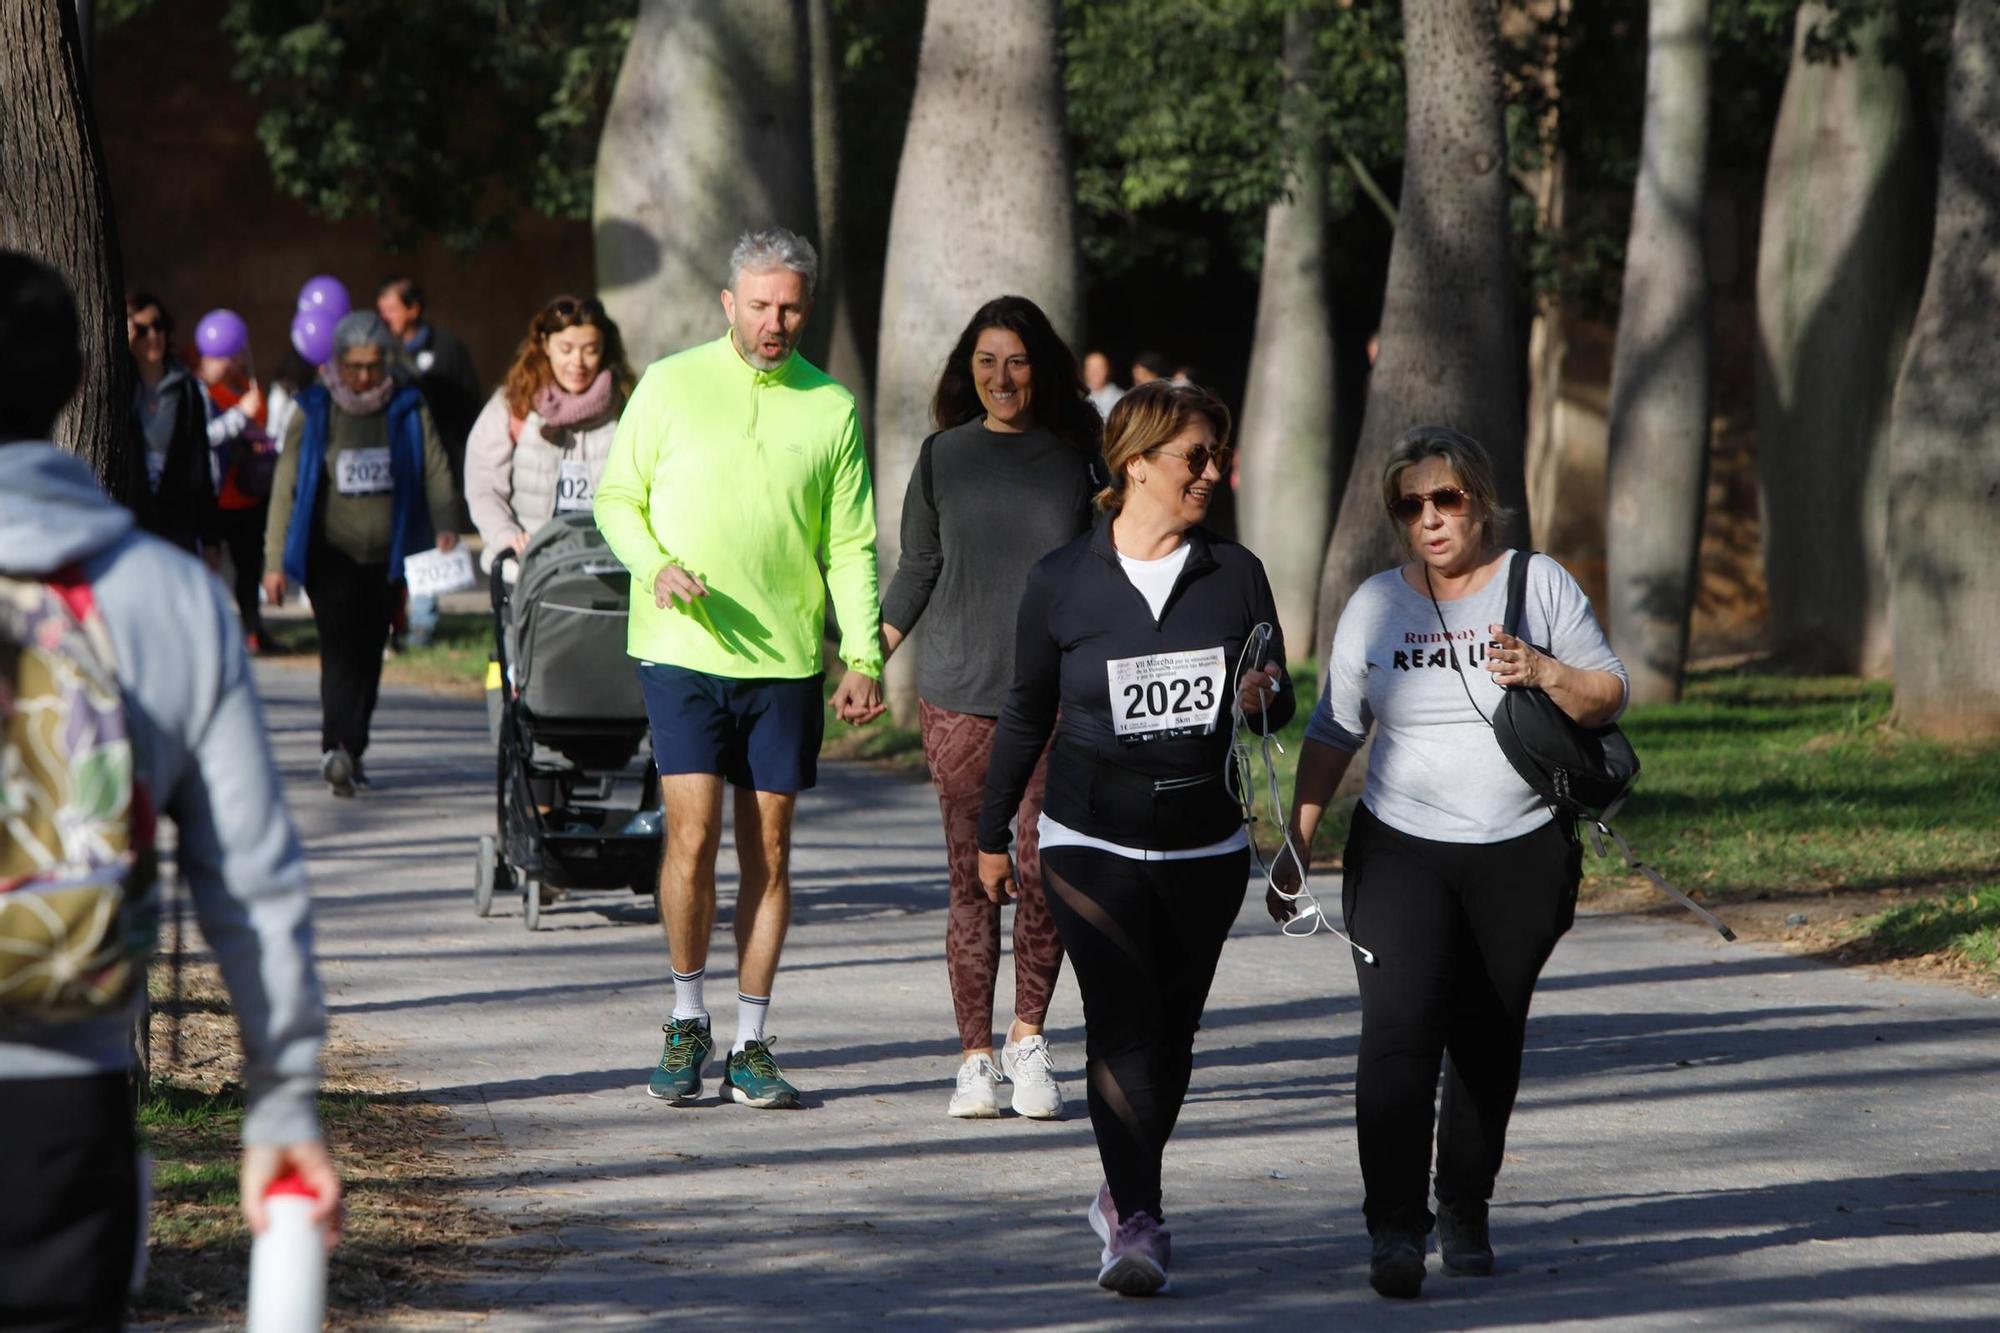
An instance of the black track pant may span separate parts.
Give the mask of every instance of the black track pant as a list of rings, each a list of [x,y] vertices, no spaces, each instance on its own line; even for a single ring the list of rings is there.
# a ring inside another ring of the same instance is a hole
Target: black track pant
[[[267,502],[253,507],[241,509],[218,509],[215,528],[228,551],[233,573],[233,593],[244,633],[263,636],[259,597],[259,587],[264,571],[264,543],[268,506]]]
[[[1161,1218],[1161,1162],[1190,1084],[1194,1038],[1222,947],[1245,895],[1248,867],[1247,850],[1194,860],[1142,862],[1092,848],[1041,848],[1045,896],[1077,978],[1085,1012],[1089,1110],[1107,1182],[1121,1217],[1145,1211]]]
[[[131,1088],[126,1075],[114,1073],[80,1077],[0,1081],[0,1281],[0,1328],[22,1333],[109,1333],[122,1327],[141,1223]]]
[[[1349,933],[1379,958],[1372,967],[1354,955],[1363,1012],[1356,1084],[1356,1123],[1368,1224],[1428,1230],[1433,1221],[1427,1202],[1434,1104],[1437,1109],[1436,1194],[1441,1201],[1489,1199],[1501,1165],[1506,1131],[1518,1088],[1527,1014],[1538,974],[1573,919],[1581,851],[1557,821],[1503,843],[1459,844],[1416,838],[1390,828],[1357,805],[1345,855],[1343,910]]]
[[[389,584],[385,563],[360,564],[326,544],[315,544],[309,552],[306,584],[318,637],[321,662],[322,751],[343,748],[357,760],[368,747],[370,722],[377,702],[382,665],[382,654],[400,586]]]

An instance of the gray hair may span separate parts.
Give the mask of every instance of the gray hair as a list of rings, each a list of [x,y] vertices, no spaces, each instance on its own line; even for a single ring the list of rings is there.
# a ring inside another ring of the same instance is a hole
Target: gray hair
[[[789,229],[774,226],[743,233],[731,251],[728,287],[734,292],[739,275],[743,273],[768,273],[783,268],[801,274],[808,299],[814,293],[820,260],[812,243]]]
[[[349,349],[371,345],[381,347],[385,371],[399,382],[407,382],[410,378],[410,369],[405,351],[400,341],[374,310],[355,310],[342,317],[334,326],[332,360],[337,363],[342,353]]]
[[[1500,505],[1492,458],[1481,442],[1449,426],[1424,424],[1407,430],[1394,445],[1382,473],[1381,485],[1385,511],[1394,505],[1400,494],[1400,476],[1405,469],[1433,456],[1445,461],[1458,485],[1471,497],[1483,526],[1483,538],[1490,542],[1513,519],[1515,511]],[[1390,515],[1400,534],[1407,534],[1407,527]]]

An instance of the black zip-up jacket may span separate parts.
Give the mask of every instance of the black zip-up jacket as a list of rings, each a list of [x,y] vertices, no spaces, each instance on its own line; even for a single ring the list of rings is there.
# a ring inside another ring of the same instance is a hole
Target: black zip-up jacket
[[[1184,534],[1190,553],[1158,620],[1118,562],[1107,515],[1100,515],[1090,531],[1041,559],[1029,576],[1017,620],[1015,673],[992,746],[977,842],[985,852],[1007,851],[1012,838],[1008,826],[1060,714],[1060,733],[1051,753],[1045,809],[1050,818],[1082,833],[1124,845],[1164,851],[1203,846],[1227,838],[1243,821],[1241,806],[1224,774],[1231,738],[1231,709],[1240,672],[1273,661],[1280,667],[1280,690],[1266,708],[1266,726],[1275,731],[1293,716],[1295,704],[1271,590],[1261,562],[1245,548],[1195,527]],[[1250,634],[1260,624],[1270,625],[1270,645],[1256,662],[1238,663]]]

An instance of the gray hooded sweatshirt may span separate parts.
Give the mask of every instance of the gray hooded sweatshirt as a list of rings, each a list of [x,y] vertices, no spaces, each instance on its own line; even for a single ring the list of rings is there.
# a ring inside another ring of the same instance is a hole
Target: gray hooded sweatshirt
[[[140,780],[177,831],[177,861],[231,997],[245,1053],[245,1143],[283,1144],[319,1138],[314,1102],[325,1012],[312,960],[310,905],[300,844],[287,812],[236,619],[222,587],[196,559],[136,529],[132,515],[107,497],[83,462],[47,443],[0,444],[0,571],[30,577],[80,563],[113,643]],[[0,1040],[0,1082],[126,1071],[132,1064],[132,1015],[7,1032]]]

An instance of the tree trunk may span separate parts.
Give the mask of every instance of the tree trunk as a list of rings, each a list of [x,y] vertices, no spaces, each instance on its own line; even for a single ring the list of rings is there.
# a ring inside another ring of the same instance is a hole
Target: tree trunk
[[[1562,395],[1568,354],[1568,329],[1562,296],[1552,291],[1540,297],[1530,327],[1527,352],[1528,368],[1527,422],[1524,455],[1525,486],[1530,508],[1537,520],[1531,539],[1539,549],[1550,548],[1555,529],[1552,520],[1567,460],[1567,440],[1563,427]],[[1565,164],[1559,148],[1552,147],[1549,161],[1536,176],[1536,201],[1544,232],[1551,237],[1561,237],[1566,215]]]
[[[1298,149],[1289,196],[1268,207],[1256,323],[1242,418],[1239,536],[1260,554],[1269,576],[1285,641],[1301,654],[1312,652],[1319,567],[1332,522],[1332,492],[1343,468],[1335,456],[1335,344],[1327,273],[1326,146],[1324,129],[1294,106],[1284,114],[1281,133]],[[1294,9],[1285,18],[1284,58],[1288,86],[1309,76],[1314,34],[1304,14]]]
[[[78,304],[84,371],[81,387],[56,424],[55,442],[85,459],[114,498],[130,504],[141,486],[140,453],[134,445],[132,371],[125,333],[122,275],[112,208],[75,10],[68,4],[33,0],[0,0],[0,49],[9,53],[0,63],[0,247],[31,254],[58,269],[70,284]]]
[[[1996,373],[1995,349],[2000,346],[2000,7],[1987,0],[1959,0],[1949,57],[1934,236],[1927,280],[1894,399],[1889,484],[1890,607],[1897,719],[1908,729],[1941,737],[2000,737],[2000,453],[2000,373]]]
[[[809,0],[813,162],[821,260],[821,279],[810,331],[819,335],[811,357],[853,393],[864,431],[872,420],[872,393],[854,322],[846,265],[845,230],[841,215],[843,196],[840,164],[839,49],[828,0]]]
[[[1703,223],[1709,106],[1708,51],[1709,0],[1651,0],[1641,159],[1628,240],[1612,376],[1607,459],[1608,637],[1627,668],[1633,702],[1673,701],[1680,696],[1706,482],[1712,370]]]
[[[1513,262],[1508,224],[1508,180],[1494,0],[1406,0],[1403,9],[1407,111],[1404,173],[1398,225],[1389,263],[1378,360],[1372,378],[1360,446],[1343,495],[1321,577],[1317,623],[1330,634],[1349,596],[1363,579],[1408,557],[1407,547],[1382,510],[1380,476],[1393,445],[1408,428],[1424,424],[1448,424],[1480,440],[1493,455],[1502,504],[1518,511],[1499,538],[1520,545],[1528,532],[1523,476],[1523,365],[1515,313]]]
[[[1889,409],[1911,319],[1921,294],[1930,220],[1926,166],[1905,69],[1884,59],[1883,46],[1897,35],[1892,7],[1857,33],[1859,51],[1836,61],[1806,59],[1806,36],[1830,11],[1816,0],[1801,7],[1767,172],[1757,277],[1760,350],[1757,401],[1757,459],[1763,487],[1762,523],[1772,645],[1780,661],[1807,672],[1887,675],[1892,664],[1887,611],[1887,482]]]
[[[1013,0],[999,6],[977,0],[930,0],[926,13],[916,87],[892,205],[883,295],[876,406],[876,491],[880,556],[885,586],[897,563],[902,498],[922,440],[930,431],[928,408],[943,360],[979,304],[1002,294],[1022,294],[1040,305],[1062,335],[1073,341],[1080,327],[1082,306],[1075,237],[1075,205],[1069,160],[1056,0]],[[892,660],[886,685],[895,717],[906,725],[915,715],[914,652],[906,646]]]
[[[718,336],[726,326],[717,295],[726,284],[729,249],[743,231],[777,224],[806,235],[816,231],[809,26],[806,9],[790,0],[644,0],[610,103],[599,145],[594,213],[596,260],[600,292],[636,363],[648,361]]]

